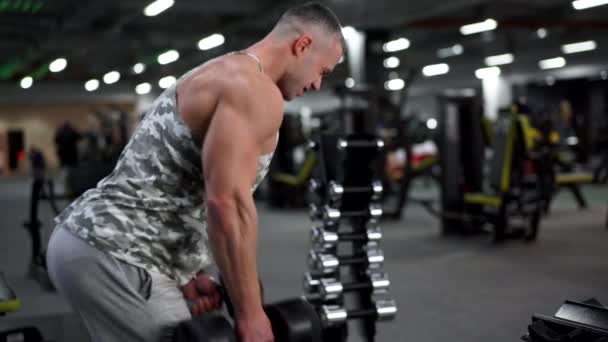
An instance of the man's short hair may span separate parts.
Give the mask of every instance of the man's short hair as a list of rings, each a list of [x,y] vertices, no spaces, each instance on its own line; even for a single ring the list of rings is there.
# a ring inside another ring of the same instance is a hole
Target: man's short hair
[[[314,2],[308,2],[293,7],[286,11],[279,20],[278,24],[289,24],[293,25],[297,23],[318,25],[328,33],[337,36],[342,45],[343,51],[345,51],[346,45],[345,40],[342,34],[342,27],[338,18],[332,10],[321,4]]]

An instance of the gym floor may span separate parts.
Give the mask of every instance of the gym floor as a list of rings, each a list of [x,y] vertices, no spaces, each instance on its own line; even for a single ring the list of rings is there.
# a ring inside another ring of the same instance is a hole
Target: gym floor
[[[498,246],[491,245],[489,236],[462,238],[440,238],[439,222],[413,203],[406,209],[404,218],[397,222],[383,221],[385,266],[391,280],[391,295],[397,301],[399,312],[395,321],[379,324],[377,341],[409,341],[424,342],[449,341],[510,342],[519,341],[534,313],[553,314],[565,299],[582,300],[592,297],[608,304],[608,230],[604,227],[607,207],[608,187],[586,186],[584,192],[591,207],[581,212],[569,193],[563,192],[556,198],[551,215],[542,220],[539,238],[534,244],[514,240]],[[0,184],[0,268],[24,304],[19,312],[0,318],[0,331],[16,326],[33,325],[40,329],[49,341],[88,341],[83,327],[69,307],[57,293],[44,290],[39,284],[27,276],[30,248],[29,236],[22,226],[28,212],[30,184],[28,178],[2,178]],[[309,246],[308,232],[311,224],[305,210],[277,211],[259,202],[260,237],[259,261],[267,302],[302,294],[301,280],[306,268],[306,257]],[[51,229],[52,213],[47,203],[41,206],[41,218],[47,239]],[[359,341],[353,331],[351,341]]]

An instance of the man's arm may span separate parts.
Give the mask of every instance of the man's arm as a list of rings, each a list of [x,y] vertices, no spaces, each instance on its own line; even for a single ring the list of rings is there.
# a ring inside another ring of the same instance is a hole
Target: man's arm
[[[251,189],[257,173],[258,159],[262,151],[261,147],[266,136],[271,132],[262,114],[256,109],[254,97],[248,96],[247,88],[239,89],[238,85],[232,85],[220,97],[204,141],[202,157],[208,215],[208,232],[210,245],[215,259],[222,274],[229,296],[233,302],[236,318],[254,317],[263,313],[258,280],[257,263],[257,243],[258,233],[257,214]]]

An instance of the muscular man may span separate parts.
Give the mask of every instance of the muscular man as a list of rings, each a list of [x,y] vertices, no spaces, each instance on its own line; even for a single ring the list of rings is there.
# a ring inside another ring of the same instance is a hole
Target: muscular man
[[[256,246],[258,234],[257,216],[252,193],[265,175],[276,144],[283,113],[283,102],[320,88],[323,77],[331,72],[343,54],[344,44],[339,21],[330,10],[320,4],[308,3],[289,9],[265,38],[246,49],[211,60],[187,73],[157,99],[134,133],[111,174],[69,206],[57,219],[57,226],[50,242],[47,259],[52,280],[83,320],[94,341],[157,341],[163,328],[220,306],[215,289],[200,272],[216,265],[224,280],[235,309],[236,332],[242,341],[273,341],[271,327],[262,307],[256,263]]]

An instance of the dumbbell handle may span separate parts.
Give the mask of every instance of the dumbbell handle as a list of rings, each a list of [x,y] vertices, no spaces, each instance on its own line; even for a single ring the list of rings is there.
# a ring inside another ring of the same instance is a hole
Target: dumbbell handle
[[[371,267],[381,265],[384,261],[384,256],[381,250],[380,250],[375,247],[367,250],[364,255],[346,256],[336,256],[324,253],[319,253],[313,250],[310,251],[309,256],[309,263],[311,268],[314,268],[325,274],[334,272],[339,267],[360,264],[369,264]]]
[[[314,227],[311,231],[311,238],[314,243],[319,244],[326,244],[333,245],[339,241],[379,241],[382,237],[382,232],[380,228],[376,226],[371,226],[366,228],[365,232],[338,232],[326,229],[322,227]]]
[[[338,238],[339,240],[350,241],[367,241],[368,239],[368,234],[364,234],[351,232],[349,233],[338,233]]]
[[[347,318],[349,319],[353,319],[369,317],[375,317],[377,314],[375,309],[356,309],[358,310],[353,310],[347,311]]]
[[[363,255],[359,255],[355,256],[337,256],[340,265],[348,265],[359,264],[368,262],[368,257]]]
[[[382,216],[383,211],[381,205],[377,204],[370,204],[368,208],[361,210],[345,211],[341,211],[337,209],[328,207],[320,208],[314,204],[310,204],[310,215],[313,219],[317,218],[321,218],[329,222],[334,222],[338,221],[342,217],[364,217],[369,215],[371,218],[376,219]]]
[[[330,189],[332,190],[332,194],[335,195],[342,194],[343,192],[350,193],[369,193],[367,192],[382,193],[382,188],[381,184],[375,184],[363,186],[347,186],[345,187],[336,183],[330,183]]]
[[[366,290],[372,288],[372,283],[368,281],[365,282],[352,283],[348,283],[344,284],[342,286],[344,292],[349,292],[362,290]]]
[[[329,181],[329,193],[332,198],[339,198],[345,193],[353,194],[360,193],[372,193],[378,195],[382,193],[383,189],[381,181],[377,180],[373,180],[371,184],[367,185],[359,186],[345,186],[338,183],[334,181]]]
[[[344,292],[348,292],[364,290],[371,290],[375,292],[379,292],[389,290],[390,282],[386,274],[379,272],[374,272],[369,275],[369,279],[360,282],[342,283],[336,279],[332,278],[324,278],[320,280],[318,285],[319,291],[323,299],[328,300],[338,299]]]
[[[369,148],[373,147],[380,148],[384,147],[384,143],[383,141],[379,139],[373,140],[347,140],[342,138],[338,140],[338,149],[353,148]]]
[[[356,217],[369,215],[373,217],[380,217],[382,214],[382,207],[379,205],[372,204],[368,208],[361,210],[345,211],[341,211],[340,214],[341,217]]]
[[[343,323],[348,319],[371,318],[381,321],[390,320],[394,318],[397,312],[397,308],[395,302],[392,300],[379,300],[374,303],[374,307],[366,309],[361,309],[347,310],[339,306],[327,305],[323,305],[320,312],[322,320],[325,326],[330,326]]]

